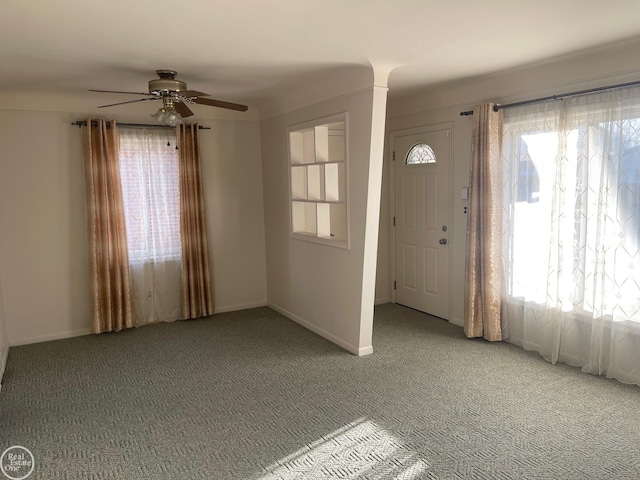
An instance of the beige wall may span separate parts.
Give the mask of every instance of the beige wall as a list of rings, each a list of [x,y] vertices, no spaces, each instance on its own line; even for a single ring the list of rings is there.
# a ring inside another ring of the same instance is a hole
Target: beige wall
[[[451,202],[453,223],[450,238],[452,261],[450,321],[461,326],[463,322],[464,264],[466,245],[466,217],[462,210],[466,202],[460,199],[460,188],[468,185],[468,177],[471,143],[472,117],[460,117],[459,112],[472,109],[474,104],[491,101],[506,103],[595,87],[640,80],[640,40],[634,40],[548,61],[538,64],[488,76],[439,86],[399,98],[390,98],[388,107],[387,138],[392,131],[453,121],[453,170]],[[393,276],[389,270],[388,283],[381,280],[387,275],[386,266],[393,265],[393,257],[388,247],[391,237],[390,216],[391,200],[386,180],[390,178],[390,158],[386,150],[384,172],[385,178],[381,214],[377,297],[384,298],[391,295],[390,284]]]
[[[84,233],[83,192],[81,161],[81,142],[78,128],[70,126],[71,117],[63,114],[0,111],[0,144],[4,153],[0,164],[0,207],[4,221],[4,233],[0,241],[0,263],[3,269],[4,296],[8,335],[11,344],[32,342],[87,333],[90,325]]]
[[[262,166],[260,154],[260,130],[258,121],[226,121],[205,119],[201,122],[212,129],[200,132],[203,181],[207,215],[209,244],[212,261],[215,297],[215,312],[221,312],[267,305],[265,243],[262,182]]]
[[[371,87],[357,93],[346,95],[265,120],[261,121],[261,132],[266,233],[268,304],[280,312],[356,354],[371,353],[371,331],[374,298],[378,208],[380,185],[381,159],[386,101],[386,89],[376,89]],[[347,111],[348,113],[348,180],[350,203],[350,224],[351,246],[350,250],[290,238],[287,133],[288,126]],[[372,130],[376,125],[380,127],[376,137],[372,139]],[[367,208],[372,208],[375,214],[367,218]],[[372,268],[369,275],[366,269],[367,265]]]
[[[7,332],[6,327],[6,318],[4,310],[3,291],[2,282],[2,278],[1,267],[0,270],[0,389],[1,387],[2,377],[4,372],[9,348],[9,344]]]
[[[0,163],[0,216],[3,220],[3,234],[0,240],[0,260],[4,284],[4,300],[8,337],[12,345],[42,341],[89,333],[90,325],[85,236],[84,201],[80,129],[69,124],[87,115],[75,113],[0,110],[0,143],[3,153]],[[266,304],[266,290],[259,126],[257,121],[213,120],[204,119],[200,122],[213,128],[200,132],[204,189],[215,286],[215,304],[217,312]],[[126,117],[126,121],[149,122],[147,117]]]
[[[374,91],[347,95],[258,122],[255,116],[234,116],[200,121],[213,129],[201,132],[204,183],[217,312],[260,305],[269,303],[356,353],[366,350],[361,321],[368,302],[372,242],[366,243],[367,213],[375,199],[376,181],[370,182]],[[0,113],[0,221],[2,228],[0,255],[7,337],[13,345],[88,333],[89,319],[80,131],[68,124],[87,114],[61,112],[67,105],[79,112],[95,112],[84,105],[95,105],[95,98],[59,98],[42,94],[28,106],[31,95],[0,95],[4,105]],[[584,88],[639,79],[640,41],[635,40],[498,74],[442,85],[400,97],[390,97],[385,139],[391,131],[447,122],[453,122],[452,228],[451,232],[452,272],[451,322],[462,324],[466,222],[459,187],[467,186],[472,118],[458,115],[478,103],[489,101],[508,102]],[[343,111],[349,111],[352,140],[350,147],[351,228],[352,250],[348,251],[289,238],[286,126]],[[391,299],[392,266],[391,241],[390,161],[385,149],[375,289],[377,303]],[[127,121],[148,122],[147,118],[124,106]],[[0,351],[2,347],[2,317],[0,313]]]
[[[391,237],[390,230],[391,228],[392,206],[390,202],[391,195],[390,174],[390,168],[388,160],[388,140],[389,126],[387,121],[385,132],[385,140],[383,154],[384,161],[382,175],[381,196],[381,200],[379,216],[379,232],[377,258],[376,280],[375,293],[375,303],[378,304],[388,303],[392,301],[392,283],[393,279],[392,270],[391,243]]]

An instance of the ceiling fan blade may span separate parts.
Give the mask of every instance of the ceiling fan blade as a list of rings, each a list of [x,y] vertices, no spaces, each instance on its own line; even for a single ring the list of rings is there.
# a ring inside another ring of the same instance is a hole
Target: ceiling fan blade
[[[239,111],[247,111],[248,107],[244,105],[227,102],[212,99],[202,98],[196,98],[194,101],[195,103],[200,104],[222,108],[234,110]]]
[[[113,91],[103,90],[99,90],[91,89],[87,91],[89,91],[93,92],[108,93],[126,94],[143,95],[148,96],[153,95],[149,93],[133,92]]]
[[[179,96],[184,97],[196,97],[209,96],[209,94],[193,90],[185,90],[183,91],[178,91],[175,93]]]
[[[134,103],[152,100],[160,100],[160,98],[159,97],[155,97],[153,98],[147,98],[129,101],[116,103],[98,106],[97,108],[102,108],[120,105]]]
[[[173,105],[176,110],[180,115],[180,116],[184,118],[189,117],[194,115],[194,113],[182,102],[174,101]]]

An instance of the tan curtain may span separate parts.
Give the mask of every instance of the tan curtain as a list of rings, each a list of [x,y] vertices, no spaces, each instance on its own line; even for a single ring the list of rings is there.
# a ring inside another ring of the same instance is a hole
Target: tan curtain
[[[93,324],[92,329],[94,333],[109,331],[116,331],[134,326],[136,321],[131,292],[131,281],[128,258],[124,213],[118,154],[118,136],[115,121],[110,122],[110,129],[105,120],[94,120],[88,119],[82,128],[88,224],[88,251]]]
[[[470,188],[469,207],[467,222],[467,240],[464,318],[464,329],[467,337],[483,337],[490,341],[502,341],[501,313],[502,271],[501,232],[502,192],[501,151],[503,116],[502,109],[494,113],[493,104],[475,106],[473,113],[472,152],[469,184]]]
[[[198,137],[198,128],[196,123],[189,125],[177,125],[177,141],[179,150],[180,190],[180,224],[182,251],[182,291],[183,319],[212,315],[214,310],[212,298],[207,240]]]

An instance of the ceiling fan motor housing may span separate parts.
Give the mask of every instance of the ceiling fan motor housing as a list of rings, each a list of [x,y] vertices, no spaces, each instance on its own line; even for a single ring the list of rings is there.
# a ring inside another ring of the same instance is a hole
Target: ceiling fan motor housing
[[[177,72],[170,70],[157,70],[156,72],[160,78],[149,81],[149,92],[154,95],[163,96],[173,93],[187,90],[186,83],[175,79]]]

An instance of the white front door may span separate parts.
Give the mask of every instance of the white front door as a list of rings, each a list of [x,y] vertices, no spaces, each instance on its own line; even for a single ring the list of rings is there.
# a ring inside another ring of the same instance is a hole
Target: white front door
[[[392,136],[394,154],[395,230],[395,299],[398,303],[445,319],[449,319],[449,227],[448,223],[450,207],[449,190],[450,134],[449,127],[423,133],[403,134],[398,132]]]

